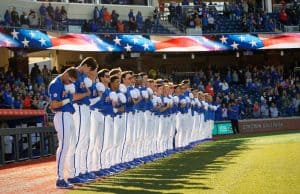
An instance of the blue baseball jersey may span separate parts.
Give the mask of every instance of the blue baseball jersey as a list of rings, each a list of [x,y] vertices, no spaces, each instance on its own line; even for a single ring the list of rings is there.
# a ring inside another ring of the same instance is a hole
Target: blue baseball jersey
[[[134,103],[131,97],[130,92],[130,91],[134,89],[132,86],[128,86],[127,89],[125,96],[126,96],[127,101],[125,105],[125,112],[135,112],[135,108]]]
[[[100,108],[104,111],[101,112],[106,116],[107,115],[113,116],[112,117],[116,116],[116,113],[114,112],[114,108],[112,104],[112,102],[109,98],[108,102],[106,99],[108,96],[108,99],[111,92],[111,91],[109,88],[108,90],[104,92],[106,97],[103,96],[104,100],[103,103],[102,107]]]
[[[105,90],[102,94],[100,100],[95,103],[95,104],[90,107],[92,109],[90,110],[98,109],[102,111],[100,112],[103,112],[105,104],[105,101],[107,97],[109,97],[110,90],[109,88],[105,88]],[[93,91],[93,97],[97,97],[98,96],[98,92],[97,91],[97,96]]]
[[[69,98],[70,100],[72,97],[72,95],[68,92],[65,91],[64,85],[61,79],[60,80],[60,75],[53,80],[51,82],[49,85],[48,91],[50,98],[51,101],[61,101]],[[69,112],[74,113],[75,111],[75,110],[71,102],[67,104],[59,108],[52,110],[55,111]]]
[[[85,78],[87,78],[87,75],[83,73],[79,72],[77,72],[78,76],[78,78],[75,83],[76,93],[86,93],[87,91],[84,81]],[[77,103],[79,105],[84,105],[82,104],[89,105],[90,103],[89,98],[91,98],[87,96],[85,97],[84,98],[80,100],[74,101],[74,103]]]

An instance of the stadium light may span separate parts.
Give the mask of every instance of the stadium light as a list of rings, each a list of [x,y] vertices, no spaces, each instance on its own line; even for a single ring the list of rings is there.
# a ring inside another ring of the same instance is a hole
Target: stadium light
[[[191,59],[195,59],[195,56],[193,52],[191,55]]]
[[[164,60],[167,59],[167,55],[165,54],[163,54],[163,58]]]

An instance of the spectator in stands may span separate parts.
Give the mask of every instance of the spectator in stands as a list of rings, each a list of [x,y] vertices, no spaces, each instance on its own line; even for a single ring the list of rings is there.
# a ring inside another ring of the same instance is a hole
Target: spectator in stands
[[[61,29],[62,19],[61,11],[59,7],[57,6],[56,6],[54,14],[54,25],[56,30],[60,30]]]
[[[142,14],[139,10],[136,16],[136,20],[137,30],[140,32],[142,32],[144,23]]]
[[[32,28],[37,28],[39,25],[39,20],[37,16],[36,17],[36,12],[32,10],[31,9],[28,17],[29,22],[29,26]]]
[[[256,101],[253,106],[253,116],[254,118],[258,118],[262,115],[260,115],[261,113],[260,106],[258,102]]]
[[[206,86],[205,91],[205,92],[211,95],[212,96],[214,96],[214,90],[213,85],[212,87],[210,80]]]
[[[242,9],[238,6],[236,6],[235,11],[235,20],[236,20],[240,21],[242,18],[243,14]]]
[[[17,12],[15,7],[13,7],[13,9],[11,13],[11,18],[13,27],[14,26],[19,26],[20,24],[20,20],[18,12]]]
[[[195,26],[195,28],[201,30],[202,28],[202,21],[197,13],[194,20]]]
[[[239,114],[239,107],[235,101],[233,101],[229,104],[228,111],[228,117],[231,121],[232,127],[234,134],[240,133],[239,132],[238,124]]]
[[[82,33],[86,32],[90,32],[91,31],[90,28],[90,24],[88,20],[85,20],[83,25],[82,26],[81,32],[84,32]]]
[[[202,24],[203,30],[207,30],[208,28],[208,19],[207,14],[204,14],[202,20]]]
[[[136,22],[136,18],[134,14],[132,9],[130,9],[130,11],[128,15],[129,20],[128,25],[129,31],[132,32],[136,32],[136,26],[137,28],[136,24],[137,26]]]
[[[286,9],[284,8],[282,8],[279,13],[279,21],[285,25],[289,24],[288,23],[288,18],[289,20],[288,15],[286,12]]]
[[[43,96],[41,94],[38,98],[38,102],[37,107],[39,110],[43,110],[45,107],[47,102],[45,101]]]
[[[104,7],[103,16],[104,26],[105,28],[109,28],[111,24],[111,15],[106,7],[105,9]]]
[[[30,109],[32,107],[32,103],[31,105],[32,101],[31,97],[29,94],[25,96],[23,100],[23,108],[26,109]]]
[[[117,25],[117,32],[122,33],[126,32],[125,31],[125,26],[122,20],[118,20]]]
[[[35,63],[31,70],[30,77],[31,77],[31,81],[34,82],[37,75],[41,73],[41,69],[40,71],[38,64],[37,66],[37,63]]]
[[[230,11],[231,13],[230,7],[227,2],[224,2],[224,4],[223,13],[226,18],[229,18],[230,16]]]
[[[55,17],[55,13],[54,9],[51,4],[50,2],[48,6],[46,9],[48,14],[51,18],[52,19],[56,18]]]
[[[42,74],[44,81],[46,84],[47,86],[50,81],[51,77],[51,73],[49,69],[48,69],[46,65],[45,64],[42,70]]]
[[[300,110],[300,93],[296,93],[298,94],[293,98],[292,102],[294,107],[295,107],[295,111],[299,116]]]
[[[187,21],[187,27],[191,28],[195,28],[195,23],[194,19],[192,15],[189,15]]]
[[[129,20],[134,19],[135,21],[135,16],[133,12],[133,8],[132,10],[131,8],[128,14],[128,20],[131,21]]]
[[[213,16],[211,15],[213,14],[208,14],[208,19],[207,17],[208,25],[208,30],[212,31],[215,30],[215,20]]]
[[[93,17],[95,21],[99,21],[100,16],[98,6],[95,6],[93,13]]]
[[[53,28],[53,21],[49,14],[47,13],[49,12],[47,12],[44,19],[45,26],[46,30],[52,30]]]
[[[12,25],[11,13],[9,9],[7,9],[4,15],[4,21],[5,25],[9,26]]]
[[[113,9],[111,16],[111,26],[115,28],[117,27],[117,23],[119,19],[119,14],[114,10]]]
[[[152,28],[152,24],[151,17],[150,15],[149,17],[147,17],[144,23],[144,32],[147,33],[151,33]]]
[[[68,15],[66,10],[64,6],[61,7],[61,13],[60,11],[61,15],[61,20],[62,30],[66,30],[65,29],[68,22]]]
[[[278,117],[279,114],[278,109],[275,104],[276,103],[272,103],[270,109],[270,114],[271,118],[275,118]]]
[[[222,106],[222,120],[227,120],[228,118],[228,110],[225,103],[223,103]]]
[[[168,21],[170,22],[174,20],[176,15],[176,3],[175,2],[171,2],[168,8],[169,9],[169,13],[170,13],[168,17]]]
[[[239,84],[239,78],[238,74],[236,70],[234,70],[234,72],[232,74],[232,78],[233,84],[237,84],[235,85]]]
[[[9,108],[13,108],[14,99],[11,92],[11,88],[10,88],[9,84],[6,84],[4,93],[3,94],[3,103],[5,107]]]
[[[44,3],[42,3],[39,9],[39,12],[41,21],[40,21],[41,23],[41,27],[44,27],[45,25],[45,19],[47,11],[47,9]]]
[[[268,21],[267,26],[267,30],[270,32],[275,32],[275,24],[273,19],[271,17]]]
[[[89,27],[90,25],[90,32],[98,32],[98,28],[99,30],[97,22],[93,20],[90,20]]]
[[[154,11],[153,12],[153,19],[155,27],[157,27],[159,23],[160,16],[160,12],[158,7],[155,7]],[[149,17],[148,22],[151,21],[151,17],[150,19]],[[151,27],[150,30],[152,28],[152,24],[151,23]],[[146,23],[147,18],[145,21]],[[149,23],[148,24],[149,26]]]
[[[290,11],[290,12],[289,16],[290,14],[291,24],[294,25],[298,25],[299,23],[299,14],[298,12],[300,11],[299,8],[297,1],[298,0],[294,0],[292,7]]]
[[[262,100],[260,110],[261,108],[261,116],[264,118],[268,118],[269,116],[269,107],[265,100]]]
[[[224,79],[222,83],[220,83],[222,92],[225,94],[228,94],[229,92],[229,86],[225,79]]]
[[[20,21],[21,27],[28,28],[30,23],[29,21],[28,14],[27,16],[26,11],[25,13],[24,11],[20,17]]]
[[[17,95],[14,101],[14,108],[17,109],[22,109],[23,107],[23,103],[21,98],[20,95]]]
[[[54,75],[58,74],[58,72],[56,68],[56,66],[54,66],[51,72],[52,75]]]
[[[39,103],[38,98],[36,95],[34,96],[33,97],[31,105],[31,109],[38,109],[38,105]]]

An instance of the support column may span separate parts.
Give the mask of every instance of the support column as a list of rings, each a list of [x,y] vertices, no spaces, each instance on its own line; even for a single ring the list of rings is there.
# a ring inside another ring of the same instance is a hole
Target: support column
[[[264,0],[265,2],[265,9],[264,10],[268,13],[272,13],[273,8],[272,5],[272,0]]]

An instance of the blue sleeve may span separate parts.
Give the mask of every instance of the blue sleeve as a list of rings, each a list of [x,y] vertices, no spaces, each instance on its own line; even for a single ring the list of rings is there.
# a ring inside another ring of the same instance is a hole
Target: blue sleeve
[[[60,87],[56,84],[51,84],[53,85],[50,85],[49,89],[49,93],[51,101],[55,100],[60,101],[62,100],[62,98],[61,94],[63,91],[62,87]]]

